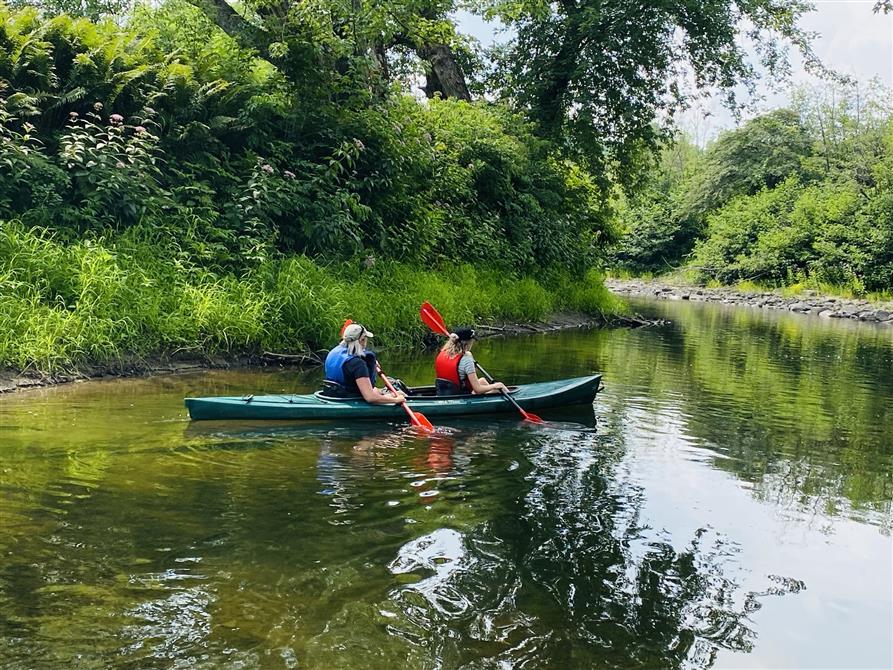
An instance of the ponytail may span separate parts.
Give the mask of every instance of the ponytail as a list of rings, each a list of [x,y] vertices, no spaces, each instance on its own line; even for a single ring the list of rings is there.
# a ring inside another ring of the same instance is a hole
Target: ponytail
[[[460,342],[459,337],[456,333],[450,333],[449,338],[440,350],[446,353],[451,357],[465,353],[466,349],[466,343]]]

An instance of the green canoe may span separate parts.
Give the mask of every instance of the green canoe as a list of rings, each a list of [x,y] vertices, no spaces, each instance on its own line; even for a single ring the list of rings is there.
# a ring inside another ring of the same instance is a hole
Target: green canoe
[[[317,420],[406,419],[406,414],[401,407],[394,405],[371,405],[360,399],[336,399],[318,393],[305,395],[276,395],[232,397],[185,398],[185,404],[192,420],[251,419],[292,420],[313,419]],[[526,410],[591,403],[599,389],[601,374],[583,377],[521,385],[511,390],[513,398]],[[412,409],[423,413],[429,418],[436,417],[517,411],[509,401],[501,395],[467,395],[438,397],[433,395],[433,387],[416,387],[407,402]]]

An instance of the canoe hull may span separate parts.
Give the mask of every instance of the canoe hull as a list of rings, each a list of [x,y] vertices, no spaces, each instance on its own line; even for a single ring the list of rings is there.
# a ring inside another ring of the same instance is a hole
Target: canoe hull
[[[362,400],[324,399],[315,394],[303,395],[270,395],[266,396],[186,398],[184,402],[192,420],[373,420],[406,418],[405,410],[396,405],[371,405]],[[592,403],[599,389],[601,374],[584,377],[521,385],[511,395],[526,410],[532,410]],[[429,418],[436,417],[512,412],[517,411],[510,402],[501,395],[484,395],[440,398],[422,397],[410,397],[408,404],[413,410],[421,412]]]

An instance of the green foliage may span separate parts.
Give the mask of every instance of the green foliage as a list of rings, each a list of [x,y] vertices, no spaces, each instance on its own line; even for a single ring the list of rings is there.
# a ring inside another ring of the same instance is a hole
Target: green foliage
[[[691,249],[700,230],[695,220],[686,214],[685,202],[689,186],[703,168],[703,152],[681,135],[675,142],[662,150],[657,165],[646,173],[643,183],[633,195],[619,194],[616,215],[621,224],[622,231],[616,243],[610,250],[609,260],[618,267],[638,273],[651,272],[665,272],[678,264]]]
[[[722,133],[706,152],[701,170],[692,175],[679,216],[701,223],[707,214],[737,195],[752,195],[764,188],[773,188],[790,176],[800,174],[802,160],[811,154],[811,141],[798,115],[789,109],[778,109],[748,121],[740,128]]]
[[[804,171],[816,180],[845,176],[867,186],[874,185],[873,165],[885,150],[885,140],[893,110],[889,89],[876,79],[867,83],[831,84],[820,87],[803,87],[794,92],[793,104],[813,143],[811,157],[804,161]]]
[[[362,79],[325,85],[312,77],[296,83],[266,61],[258,60],[221,32],[192,5],[174,0],[155,10],[140,6],[128,28],[65,17],[43,19],[31,9],[14,14],[0,7],[6,20],[0,47],[0,78],[6,81],[5,99],[0,99],[0,170],[9,178],[0,183],[0,217],[56,228],[61,234],[125,229],[146,221],[179,241],[178,252],[189,262],[214,265],[224,270],[242,270],[281,253],[318,255],[332,260],[366,253],[413,263],[481,262],[512,272],[530,272],[556,265],[583,271],[612,234],[593,178],[571,161],[554,158],[551,145],[535,137],[532,127],[503,106],[435,99],[422,106],[415,98],[394,93],[372,101],[362,90]]]
[[[8,0],[9,6],[14,8],[25,7],[36,7],[53,14],[66,14],[72,16],[84,17],[96,21],[102,18],[125,15],[134,4],[131,0]]]
[[[537,320],[561,310],[609,313],[615,306],[597,274],[591,272],[581,279],[561,272],[541,282],[530,278],[518,280],[492,270],[479,270],[471,265],[458,265],[441,272],[421,270],[393,261],[378,261],[368,269],[359,259],[324,265],[302,256],[264,262],[245,275],[217,274],[199,267],[187,267],[138,228],[115,239],[87,238],[67,244],[44,229],[29,229],[16,222],[0,222],[0,366],[57,370],[89,362],[108,362],[160,352],[188,351],[194,355],[218,353],[255,353],[264,349],[283,350],[319,349],[332,345],[346,316],[370,324],[384,344],[422,340],[427,331],[418,318],[418,305],[431,299],[452,323],[488,320]]]
[[[228,349],[257,340],[263,335],[263,318],[268,308],[262,297],[231,277],[220,278],[200,270],[185,271],[174,262],[159,256],[156,247],[132,244],[125,238],[116,243],[86,239],[68,245],[44,230],[28,230],[15,222],[0,222],[0,330],[2,334],[0,365],[52,369],[87,361],[111,361],[122,357],[192,346],[202,351]]]
[[[893,283],[891,207],[890,149],[893,144],[893,114],[883,90],[874,82],[864,89],[857,85],[800,91],[795,97],[795,110],[775,110],[717,138],[701,159],[690,160],[683,169],[663,162],[649,174],[644,187],[628,201],[622,199],[618,211],[624,231],[610,256],[618,267],[638,272],[668,269],[682,260],[698,240],[690,263],[700,281],[732,282],[752,280],[773,285],[808,283],[812,285],[837,285],[856,294],[887,290]],[[685,148],[684,140],[664,152],[665,157]]]
[[[540,1],[492,0],[483,4],[488,15],[496,15],[514,27],[518,36],[502,54],[501,86],[503,95],[512,99],[536,121],[544,134],[585,158],[602,173],[615,175],[623,184],[635,180],[642,150],[655,149],[666,132],[657,122],[683,107],[693,93],[680,85],[684,72],[693,73],[695,88],[720,90],[734,107],[736,86],[752,90],[758,76],[752,58],[738,38],[738,25],[747,22],[760,64],[772,75],[785,72],[785,45],[795,45],[810,66],[816,65],[806,34],[797,24],[801,15],[810,9],[808,4],[800,1],[777,2],[770,0],[693,3],[686,0],[670,0],[643,6],[623,0],[583,0],[579,2],[544,3]]]
[[[125,126],[120,115],[111,115],[106,125],[97,113],[91,113],[83,120],[77,119],[77,112],[72,112],[70,122],[60,140],[60,158],[70,174],[70,191],[66,198],[66,204],[77,212],[75,220],[69,225],[82,227],[91,224],[95,227],[131,226],[146,216],[159,216],[167,195],[159,186],[162,177],[163,158],[159,154],[156,138],[142,124],[134,127]],[[95,103],[95,112],[102,110],[101,103]],[[147,116],[141,123],[151,124]],[[63,218],[59,223],[70,223]]]
[[[774,279],[784,279],[787,273],[787,266],[780,264],[781,258],[800,261],[797,266],[791,267],[792,271],[802,270],[804,266],[802,256],[803,247],[810,242],[803,236],[809,232],[794,225],[791,216],[802,188],[796,178],[791,178],[775,189],[765,189],[754,197],[740,196],[730,201],[725,207],[708,217],[706,238],[696,246],[693,264],[706,275],[725,282],[741,279],[770,279],[764,274],[770,266],[774,271]],[[791,244],[787,248],[781,243],[784,232],[791,233]],[[752,256],[750,251],[761,245],[766,257]]]
[[[774,189],[766,189],[755,196],[736,198],[708,218],[707,237],[697,245],[693,262],[703,275],[728,283],[745,278],[778,283],[793,283],[811,277],[818,281],[850,286],[858,293],[889,288],[893,275],[890,262],[893,227],[888,194],[868,200],[855,182],[825,183],[803,187],[794,177]]]

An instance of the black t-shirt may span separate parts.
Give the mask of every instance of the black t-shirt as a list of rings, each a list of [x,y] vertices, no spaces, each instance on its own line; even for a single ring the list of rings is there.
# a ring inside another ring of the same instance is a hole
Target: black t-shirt
[[[356,357],[352,357],[345,362],[342,367],[345,381],[345,388],[348,392],[352,393],[361,394],[356,383],[356,379],[363,378],[371,379],[369,370],[366,361],[362,358]]]

